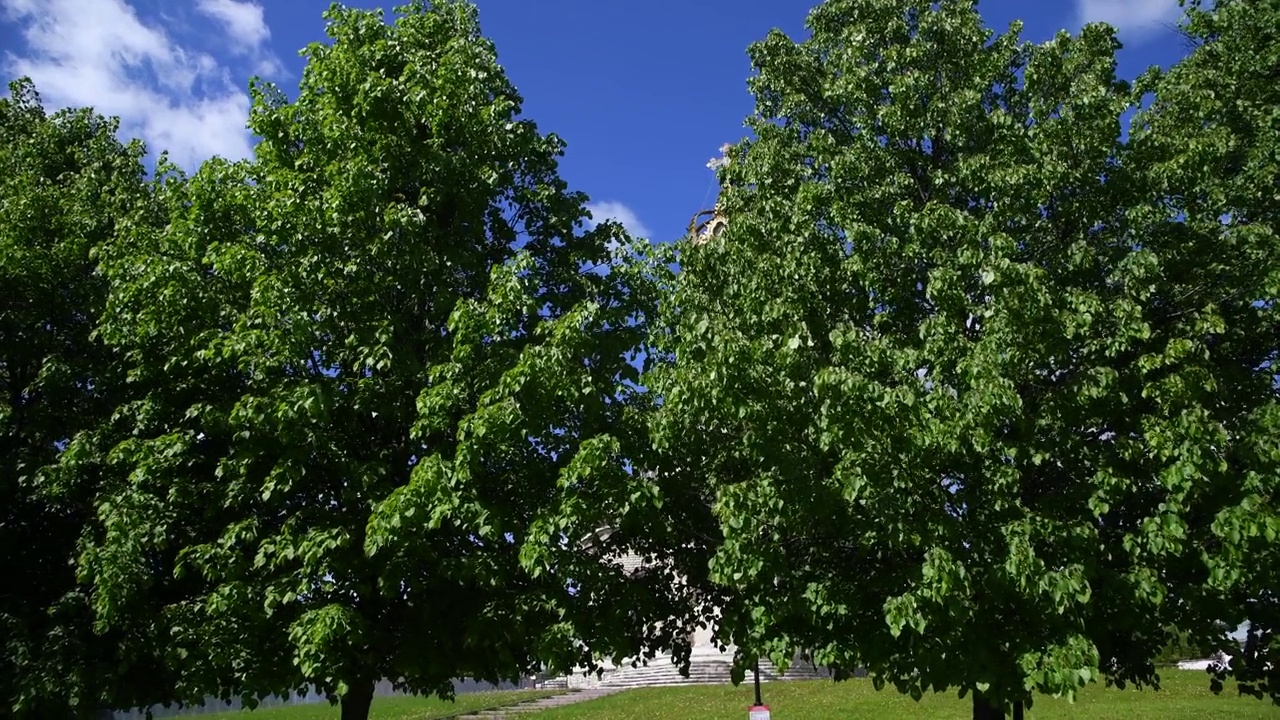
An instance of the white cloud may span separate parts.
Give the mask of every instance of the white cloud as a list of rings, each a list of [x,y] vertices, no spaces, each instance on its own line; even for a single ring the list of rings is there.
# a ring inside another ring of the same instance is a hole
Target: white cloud
[[[197,8],[202,12],[223,23],[226,27],[232,40],[243,47],[251,49],[259,47],[270,37],[270,32],[265,23],[263,7],[253,2],[240,2],[236,0],[197,0]]]
[[[1123,33],[1145,34],[1177,21],[1182,11],[1177,0],[1077,0],[1078,19],[1083,23],[1094,22],[1105,22],[1112,25]]]
[[[593,227],[598,223],[607,220],[614,220],[621,224],[631,235],[642,238],[650,238],[650,232],[633,211],[622,203],[615,201],[590,202],[586,207],[592,217],[587,222],[588,228]]]
[[[190,169],[214,154],[237,159],[251,155],[250,137],[245,127],[250,103],[242,82],[233,82],[231,70],[209,54],[183,47],[158,23],[144,21],[125,0],[0,0],[0,15],[18,26],[27,46],[20,55],[10,50],[0,60],[7,75],[32,77],[48,108],[92,106],[99,114],[120,116],[124,136],[143,136],[152,152],[168,150],[174,161]],[[249,37],[267,30],[253,25]]]
[[[263,75],[278,75],[282,71],[279,62],[265,45],[271,34],[266,22],[263,7],[252,0],[197,0],[196,6],[199,11],[220,22],[224,26],[234,51],[254,58],[257,64],[256,72]]]

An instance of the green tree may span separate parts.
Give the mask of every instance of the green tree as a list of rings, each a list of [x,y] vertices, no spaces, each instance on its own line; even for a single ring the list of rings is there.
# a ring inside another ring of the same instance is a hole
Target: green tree
[[[563,143],[519,116],[521,99],[505,77],[469,3],[409,3],[387,24],[380,13],[333,7],[326,14],[330,43],[310,45],[299,93],[291,102],[273,86],[254,85],[249,128],[261,139],[250,162],[209,161],[189,178],[164,166],[155,192],[170,221],[160,230],[139,227],[103,252],[103,268],[112,285],[102,336],[122,353],[137,397],[119,412],[130,433],[107,458],[120,479],[98,506],[106,532],[84,552],[84,572],[95,581],[95,607],[105,625],[133,623],[156,578],[172,574],[196,586],[154,613],[180,677],[179,697],[259,698],[312,685],[340,703],[343,720],[367,717],[374,683],[383,677],[410,691],[448,695],[455,676],[510,680],[539,670],[545,657],[567,665],[587,655],[567,606],[593,597],[530,555],[520,534],[557,481],[597,458],[617,456],[628,432],[591,442],[635,410],[624,386],[638,374],[627,353],[644,333],[639,319],[657,293],[627,284],[636,274],[624,263],[603,274],[622,229],[608,222],[584,233],[584,196],[568,191],[556,171]],[[471,513],[470,492],[501,505]]]
[[[1275,395],[1267,364],[1276,346],[1268,299],[1277,261],[1272,230],[1204,224],[1232,209],[1208,186],[1191,182],[1205,165],[1180,166],[1182,186],[1153,185],[1147,151],[1121,142],[1122,118],[1141,96],[1115,77],[1114,31],[1098,24],[1035,46],[1019,40],[1019,26],[994,35],[969,0],[829,0],[809,15],[810,38],[797,43],[776,32],[751,48],[757,109],[722,173],[727,230],[717,241],[682,248],[683,273],[670,307],[675,363],[658,368],[651,383],[664,402],[654,429],[660,448],[702,437],[701,451],[674,453],[691,482],[707,482],[724,536],[713,560],[713,579],[732,593],[720,631],[738,645],[741,665],[761,653],[783,662],[802,649],[837,669],[867,668],[874,681],[913,695],[950,689],[973,694],[975,718],[1020,711],[1038,693],[1067,695],[1100,677],[1120,684],[1156,681],[1153,661],[1179,629],[1200,642],[1241,611],[1212,580],[1240,545],[1227,522],[1274,493],[1274,458],[1258,452]],[[1240,172],[1226,182],[1243,194],[1274,193],[1274,186]],[[1188,221],[1178,193],[1203,189],[1212,201]],[[1257,495],[1240,490],[1243,455],[1251,455]],[[1168,151],[1179,141],[1154,128],[1152,141]],[[1274,142],[1240,150],[1266,156]]]
[[[64,448],[79,433],[107,420],[120,400],[121,384],[113,354],[93,335],[106,301],[106,283],[95,271],[94,251],[113,240],[147,200],[142,144],[119,142],[117,123],[83,109],[47,114],[30,80],[11,83],[9,97],[0,99],[0,577],[0,716],[50,718],[87,716],[105,704],[165,700],[165,676],[158,660],[122,633],[96,634],[87,586],[78,581],[75,561],[82,534],[92,532],[100,469],[86,463],[72,470],[60,466]]]
[[[377,545],[419,554],[417,534],[394,532],[415,513],[432,527],[457,527],[481,543],[505,546],[517,554],[522,572],[551,583],[536,599],[543,612],[532,615],[549,626],[527,625],[519,631],[543,636],[536,654],[552,668],[592,671],[603,658],[616,665],[649,660],[665,651],[687,672],[693,631],[707,622],[716,596],[706,580],[711,543],[697,534],[717,532],[699,485],[686,484],[681,474],[659,472],[648,428],[656,397],[638,382],[660,357],[661,325],[655,323],[660,298],[671,281],[671,245],[650,247],[642,240],[619,245],[605,273],[578,273],[566,267],[548,274],[533,268],[534,256],[524,256],[500,271],[489,297],[460,306],[450,324],[457,334],[451,361],[441,365],[433,385],[423,395],[423,424],[442,434],[456,434],[456,444],[426,457],[414,471],[412,483],[393,494],[380,511]]]
[[[1152,71],[1139,86],[1154,99],[1135,125],[1131,151],[1149,194],[1160,200],[1137,216],[1142,236],[1166,261],[1159,293],[1177,301],[1166,309],[1168,321],[1196,343],[1185,347],[1188,357],[1178,363],[1192,372],[1171,375],[1159,390],[1180,400],[1190,391],[1196,402],[1187,409],[1188,430],[1211,407],[1221,428],[1201,444],[1201,451],[1220,464],[1230,480],[1212,487],[1220,495],[1204,551],[1210,582],[1196,609],[1233,627],[1242,620],[1253,621],[1243,653],[1232,642],[1221,647],[1234,659],[1216,679],[1236,678],[1245,692],[1280,700],[1280,648],[1274,634],[1280,627],[1280,577],[1276,570],[1280,516],[1277,512],[1277,465],[1280,461],[1280,407],[1277,402],[1275,362],[1280,345],[1280,310],[1274,306],[1280,290],[1280,155],[1280,89],[1273,80],[1280,63],[1280,3],[1270,0],[1189,1],[1188,17],[1182,28],[1193,49],[1186,59],[1164,72]]]

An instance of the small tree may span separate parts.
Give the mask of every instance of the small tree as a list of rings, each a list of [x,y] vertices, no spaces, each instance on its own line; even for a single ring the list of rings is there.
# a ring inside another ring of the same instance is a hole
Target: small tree
[[[167,633],[183,697],[256,698],[311,686],[340,702],[343,720],[367,717],[375,681],[385,677],[404,690],[449,696],[456,676],[514,680],[537,671],[545,657],[578,661],[584,652],[562,625],[566,580],[527,570],[521,559],[522,529],[558,478],[610,446],[590,439],[628,413],[628,403],[609,405],[619,383],[636,374],[625,356],[639,335],[627,322],[653,293],[627,291],[628,272],[592,272],[609,258],[608,245],[625,239],[615,223],[582,233],[585,197],[568,191],[556,171],[563,143],[520,117],[520,98],[505,77],[469,3],[443,1],[402,6],[390,25],[379,14],[334,7],[326,15],[331,43],[311,45],[299,94],[291,102],[271,86],[256,85],[249,127],[262,140],[248,162],[209,161],[189,179],[167,168],[156,192],[172,219],[162,231],[138,231],[108,249],[103,266],[113,285],[103,335],[127,356],[130,379],[144,397],[120,411],[132,434],[110,456],[129,473],[98,506],[107,532],[84,556],[106,624],[127,617],[156,574],[174,573],[198,586],[190,596],[167,604],[155,620]],[[502,506],[486,514],[444,497],[455,490],[491,498]],[[172,551],[178,556],[173,569],[154,562]]]
[[[797,43],[776,32],[751,49],[757,110],[748,123],[756,138],[739,144],[722,170],[727,231],[711,243],[683,248],[683,274],[671,306],[676,363],[657,372],[652,383],[664,401],[657,428],[663,448],[693,435],[705,439],[688,482],[707,482],[724,535],[713,562],[713,577],[735,595],[720,629],[740,647],[740,662],[770,652],[778,662],[811,647],[817,662],[843,669],[866,667],[877,686],[889,683],[914,697],[951,688],[973,694],[975,718],[1020,711],[1038,693],[1068,695],[1105,674],[1109,682],[1154,682],[1154,659],[1178,628],[1204,641],[1233,606],[1213,584],[1216,551],[1242,547],[1222,520],[1251,506],[1240,490],[1241,457],[1264,436],[1256,414],[1275,401],[1267,364],[1275,346],[1271,312],[1257,309],[1276,264],[1272,234],[1198,225],[1204,240],[1184,245],[1192,224],[1171,203],[1176,190],[1155,185],[1146,152],[1121,143],[1121,119],[1138,97],[1114,75],[1115,34],[1098,24],[1036,46],[986,30],[972,1],[830,0],[811,12],[808,39]],[[1273,461],[1256,460],[1259,488],[1273,488]],[[1211,251],[1226,236],[1249,252]],[[1204,207],[1204,217],[1230,209],[1219,201]]]

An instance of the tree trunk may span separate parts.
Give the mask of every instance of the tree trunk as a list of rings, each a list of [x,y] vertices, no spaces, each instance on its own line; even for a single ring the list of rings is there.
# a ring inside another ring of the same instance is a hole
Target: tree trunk
[[[1004,720],[1004,716],[1003,709],[994,705],[980,692],[973,691],[973,707],[972,720]]]
[[[340,698],[340,720],[368,720],[374,689],[374,682],[356,682],[349,685],[348,693]]]
[[[990,703],[986,697],[975,691],[973,695],[973,720],[1002,720],[1006,717],[1003,707]],[[1024,705],[1020,701],[1013,704],[1013,720],[1024,720]]]

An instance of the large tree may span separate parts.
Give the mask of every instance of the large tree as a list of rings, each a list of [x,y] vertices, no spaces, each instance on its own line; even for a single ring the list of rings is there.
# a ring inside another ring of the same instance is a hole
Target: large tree
[[[95,633],[87,586],[77,579],[76,555],[81,536],[93,530],[101,468],[90,462],[62,467],[63,451],[78,434],[106,422],[121,399],[122,385],[114,355],[94,335],[107,295],[106,281],[96,273],[95,251],[114,240],[148,203],[141,142],[123,143],[117,139],[118,124],[83,108],[47,114],[30,80],[11,83],[9,97],[0,99],[0,577],[0,715],[7,717],[55,718],[88,716],[104,705],[165,700],[165,675],[156,656],[127,632]]]
[[[975,718],[1020,709],[1038,693],[1069,694],[1100,677],[1119,683],[1156,681],[1153,659],[1178,628],[1207,643],[1234,608],[1214,579],[1246,568],[1230,518],[1275,498],[1275,458],[1268,454],[1275,324],[1268,303],[1278,261],[1273,224],[1223,199],[1220,187],[1273,204],[1274,182],[1228,163],[1179,165],[1175,138],[1153,124],[1151,132],[1181,184],[1155,184],[1148,150],[1122,142],[1122,120],[1141,96],[1115,77],[1115,33],[1100,24],[1035,45],[986,29],[972,0],[829,0],[809,15],[810,37],[798,43],[776,32],[751,48],[756,112],[747,122],[754,135],[731,151],[722,172],[727,230],[714,241],[682,248],[683,273],[670,307],[675,363],[659,368],[652,381],[663,401],[655,437],[663,449],[699,436],[702,448],[675,452],[667,464],[708,486],[724,535],[713,561],[713,578],[734,594],[720,631],[739,646],[740,660],[812,650],[818,662],[847,670],[857,667],[911,695],[950,689],[973,694]],[[1235,152],[1263,157],[1275,147],[1255,127]],[[1151,110],[1189,138],[1201,126],[1168,110]],[[1255,89],[1238,95],[1248,112],[1272,112]],[[1230,178],[1199,183],[1192,177],[1210,166]],[[1236,57],[1261,49],[1242,37]],[[1178,71],[1158,91],[1179,92]],[[1178,205],[1196,191],[1204,204]],[[1225,148],[1205,140],[1206,157]]]
[[[119,412],[131,433],[109,455],[122,477],[98,506],[107,532],[84,553],[102,623],[131,622],[157,576],[175,575],[197,587],[158,612],[184,699],[256,697],[313,686],[341,702],[343,719],[367,717],[375,682],[385,677],[408,691],[449,694],[455,676],[513,680],[539,670],[545,657],[564,665],[587,658],[578,628],[595,616],[564,609],[596,596],[575,586],[522,545],[543,497],[589,462],[618,473],[622,426],[638,401],[626,397],[637,371],[628,352],[642,340],[644,309],[657,296],[628,264],[603,273],[624,233],[612,222],[584,231],[585,197],[567,190],[556,169],[563,143],[520,116],[521,99],[502,71],[469,3],[409,3],[388,24],[380,13],[333,7],[327,12],[329,43],[310,45],[299,93],[291,100],[271,86],[255,85],[249,127],[261,139],[250,161],[210,160],[189,178],[165,166],[155,194],[171,218],[161,230],[140,227],[102,253],[112,292],[101,332],[123,354],[137,399]],[[475,493],[498,505],[482,512],[453,490]],[[628,643],[638,619],[601,633]],[[617,581],[610,591],[639,598]]]

